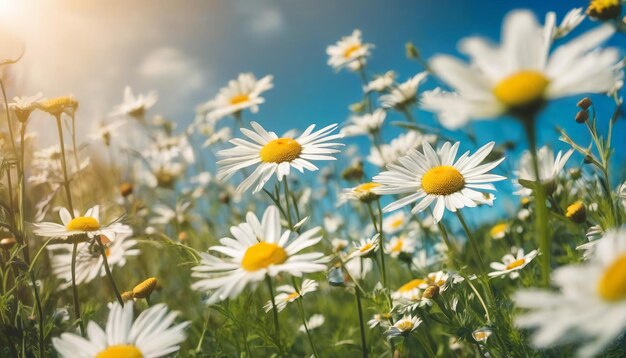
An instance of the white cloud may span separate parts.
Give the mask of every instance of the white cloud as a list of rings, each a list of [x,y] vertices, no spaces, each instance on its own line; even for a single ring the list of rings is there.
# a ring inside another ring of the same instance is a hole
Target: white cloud
[[[265,35],[277,33],[282,30],[285,25],[284,19],[282,13],[275,8],[266,8],[255,14],[250,14],[251,19],[250,20],[249,26],[252,33],[255,34]]]

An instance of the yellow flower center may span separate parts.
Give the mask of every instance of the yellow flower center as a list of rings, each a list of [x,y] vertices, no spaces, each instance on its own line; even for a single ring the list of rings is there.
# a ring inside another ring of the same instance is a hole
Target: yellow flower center
[[[401,218],[393,220],[390,224],[390,226],[395,229],[401,227],[404,222],[404,219],[402,218]]]
[[[156,288],[157,282],[156,278],[152,277],[145,280],[139,284],[134,287],[132,291],[133,292],[133,296],[137,298],[144,298],[149,297],[152,292]]]
[[[602,20],[608,20],[613,19],[619,17],[621,10],[621,5],[619,0],[591,0],[589,5],[587,9],[587,13],[590,17],[595,18]]]
[[[412,322],[409,320],[404,320],[402,321],[401,321],[396,324],[396,328],[397,328],[402,331],[405,332],[412,330],[414,326]]]
[[[586,209],[584,203],[581,201],[577,201],[567,207],[566,212],[566,217],[576,223],[583,223],[586,219]]]
[[[372,182],[367,182],[369,183],[365,183],[361,184],[354,188],[354,191],[358,192],[360,194],[369,194],[373,188],[375,188],[381,186],[381,184]]]
[[[465,184],[464,177],[457,169],[452,166],[438,166],[432,168],[426,172],[422,178],[422,188],[427,194],[440,195],[449,195],[463,189]]]
[[[295,140],[291,138],[279,138],[269,142],[260,150],[260,156],[262,161],[268,163],[279,163],[292,161],[299,157],[302,151],[302,146]]]
[[[526,259],[524,258],[520,258],[506,265],[506,270],[510,270],[521,266],[526,262]]]
[[[364,253],[370,250],[374,245],[371,243],[369,242],[365,244],[359,249],[359,252]]]
[[[533,104],[541,100],[550,81],[540,72],[532,70],[523,70],[509,76],[501,80],[493,89],[493,93],[500,102],[510,108],[518,108]]]
[[[490,235],[495,238],[499,238],[503,236],[508,228],[508,224],[506,223],[501,223],[494,225],[490,230]]]
[[[616,259],[606,270],[598,282],[597,286],[597,290],[600,296],[606,300],[611,301],[617,301],[626,298],[626,254]]]
[[[100,227],[99,221],[92,217],[76,217],[69,222],[66,226],[68,230],[77,231],[94,231],[99,229]]]
[[[422,279],[413,279],[402,286],[397,290],[400,292],[407,292],[419,287],[421,285],[426,283],[426,281]]]
[[[63,96],[46,100],[40,103],[40,108],[44,111],[54,115],[58,115],[67,110],[75,111],[78,106],[78,101],[74,98],[70,96]]]
[[[115,346],[110,346],[96,355],[96,358],[142,358],[143,356],[142,352],[136,347],[132,345],[113,345]]]
[[[277,244],[265,242],[260,242],[249,247],[244,254],[241,264],[242,268],[250,272],[255,271],[269,267],[270,265],[281,264],[285,262],[288,257],[286,251]]]
[[[361,48],[361,45],[359,44],[354,44],[347,48],[344,52],[344,58],[348,59],[352,57],[353,54]]]
[[[294,292],[285,297],[285,301],[289,302],[296,299],[301,296],[296,292]]]
[[[401,251],[404,245],[404,241],[402,239],[398,239],[395,244],[391,247],[391,252],[396,253]]]
[[[239,94],[232,97],[231,97],[229,101],[231,105],[236,105],[241,103],[248,102],[250,99],[248,95],[246,94]]]

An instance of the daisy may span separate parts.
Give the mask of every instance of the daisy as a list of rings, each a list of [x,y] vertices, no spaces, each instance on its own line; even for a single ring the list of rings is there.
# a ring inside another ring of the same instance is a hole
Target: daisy
[[[399,159],[407,154],[410,150],[418,148],[425,142],[432,144],[436,141],[436,136],[432,135],[425,135],[417,131],[409,131],[400,135],[388,144],[383,144],[378,148],[372,147],[370,155],[366,158],[369,162],[379,167],[384,167],[389,164],[397,163]]]
[[[60,116],[61,114],[65,114],[69,116],[73,116],[79,105],[79,101],[71,95],[66,96],[62,96],[54,98],[41,100],[37,104],[38,109],[54,116]]]
[[[552,39],[554,40],[562,38],[566,36],[578,26],[585,18],[582,8],[576,8],[567,12],[558,27],[556,25],[556,14],[553,12],[549,12],[546,16],[546,24],[552,24],[553,26],[551,33],[552,35]]]
[[[391,294],[392,299],[399,301],[417,301],[421,300],[422,296],[422,289],[429,287],[426,279],[417,278],[409,281],[404,284]]]
[[[99,236],[104,236],[110,241],[115,241],[117,235],[128,235],[130,230],[128,226],[118,222],[114,222],[107,225],[101,225],[99,219],[99,206],[97,205],[85,211],[84,216],[77,216],[73,218],[65,207],[58,212],[63,225],[51,222],[41,222],[34,225],[33,233],[38,236],[60,238],[66,239],[73,236],[79,236],[86,235],[89,239]]]
[[[383,219],[383,231],[387,234],[394,234],[404,228],[407,223],[407,216],[404,211],[399,211],[395,213],[387,216]]]
[[[372,113],[368,113],[358,116],[351,116],[350,124],[341,129],[340,133],[345,136],[353,136],[374,134],[379,131],[384,121],[386,116],[386,112],[382,109],[377,109]]]
[[[482,163],[492,150],[495,143],[491,142],[483,146],[473,156],[466,152],[459,158],[455,160],[460,142],[453,144],[446,142],[437,152],[427,143],[423,144],[423,153],[413,149],[404,157],[400,158],[398,164],[391,164],[387,166],[388,170],[374,177],[374,181],[383,185],[372,190],[379,195],[411,193],[411,194],[386,206],[384,212],[396,210],[410,203],[417,202],[411,213],[421,212],[435,202],[433,214],[435,221],[439,222],[442,218],[446,208],[452,212],[465,207],[474,207],[481,203],[491,205],[492,200],[484,195],[483,190],[496,190],[491,182],[507,179],[505,177],[486,173],[502,162],[504,158],[488,163]]]
[[[240,73],[238,78],[230,81],[227,86],[221,89],[215,98],[205,103],[198,108],[198,112],[205,117],[210,122],[214,122],[228,115],[239,115],[243,110],[248,109],[253,113],[257,113],[259,109],[259,105],[265,102],[266,100],[260,95],[273,87],[273,76],[269,75],[257,80],[254,74],[250,73]]]
[[[95,241],[78,243],[76,259],[76,284],[88,283],[92,281],[97,277],[102,277],[106,275],[99,246]],[[129,238],[132,234],[132,229],[128,226],[128,231],[123,234],[118,234],[116,240],[106,245],[105,246],[105,254],[111,271],[114,271],[115,267],[123,267],[126,263],[128,258],[140,255],[140,250],[136,248],[138,242]],[[47,247],[50,254],[50,260],[53,274],[64,282],[60,284],[59,289],[64,289],[70,287],[72,283],[71,269],[72,253],[72,247],[69,245],[51,245]]]
[[[309,293],[316,291],[319,285],[316,281],[308,279],[304,279],[302,283],[300,290],[296,290],[293,286],[287,285],[283,285],[276,288],[276,292],[281,292],[275,296],[274,301],[278,312],[280,312],[286,308],[287,304],[293,302],[303,296]],[[265,313],[272,310],[273,305],[270,299],[264,306]]]
[[[366,182],[352,188],[347,188],[343,189],[341,193],[337,202],[337,206],[340,206],[344,204],[349,201],[358,201],[362,202],[367,203],[377,200],[380,196],[374,193],[374,189],[381,186],[381,184],[372,182]]]
[[[492,335],[493,331],[489,328],[482,328],[475,330],[472,334],[473,339],[478,342],[486,342],[488,338]]]
[[[59,337],[52,338],[52,344],[61,357],[91,358],[102,357],[140,357],[153,358],[167,356],[179,350],[181,343],[185,341],[186,335],[184,331],[190,322],[184,322],[176,325],[172,325],[178,314],[174,312],[168,312],[167,306],[163,304],[157,304],[144,311],[133,321],[133,302],[128,302],[122,307],[118,302],[111,304],[105,331],[101,328],[94,321],[90,321],[87,326],[87,339],[72,333],[64,333]]]
[[[518,271],[522,269],[532,261],[538,254],[538,250],[533,250],[527,254],[525,254],[522,248],[517,249],[512,247],[511,254],[507,254],[502,258],[502,262],[491,262],[490,267],[495,271],[488,273],[489,277],[506,276],[508,275],[511,279],[515,279],[520,276]]]
[[[363,92],[368,93],[374,91],[378,92],[382,92],[388,89],[393,85],[396,75],[394,71],[387,71],[386,73],[371,80],[367,85],[363,86]]]
[[[425,93],[422,98],[422,108],[438,113],[440,122],[449,129],[459,128],[472,119],[495,118],[508,113],[526,117],[540,109],[548,100],[586,93],[603,93],[609,91],[617,79],[622,77],[621,71],[615,66],[621,56],[615,48],[599,49],[599,45],[610,37],[616,31],[610,26],[600,26],[552,50],[555,30],[556,15],[548,14],[545,26],[540,26],[532,12],[518,9],[508,14],[504,21],[502,33],[502,44],[498,47],[481,37],[472,37],[464,39],[459,46],[460,51],[470,57],[471,63],[466,64],[451,56],[435,56],[430,62],[431,67],[441,80],[454,89],[454,93],[437,90]]]
[[[426,78],[428,74],[427,72],[421,72],[411,78],[405,82],[399,84],[395,87],[392,87],[389,93],[384,95],[380,96],[380,102],[384,108],[394,108],[400,111],[404,111],[412,104],[417,102],[417,95],[419,86]]]
[[[350,70],[355,71],[359,70],[364,63],[367,57],[370,56],[370,50],[374,45],[362,43],[361,34],[361,30],[355,29],[351,35],[345,36],[334,45],[328,46],[326,52],[329,56],[328,65],[334,68],[335,70],[339,70],[347,66]]]
[[[361,280],[365,278],[369,272],[371,272],[373,268],[373,260],[369,258],[364,258],[361,256],[355,256],[348,260],[345,264],[345,268],[348,272],[350,276],[355,280]]]
[[[141,94],[135,96],[130,86],[126,86],[124,90],[124,98],[122,103],[116,106],[109,116],[123,116],[127,115],[136,119],[143,120],[146,111],[155,105],[158,98],[156,92],[152,91],[145,95]]]
[[[549,147],[545,146],[539,149],[537,153],[539,174],[540,181],[548,190],[549,193],[554,192],[556,179],[562,171],[573,152],[572,148],[563,154],[560,150],[555,158],[552,150]],[[512,182],[518,189],[514,194],[520,195],[526,197],[532,195],[532,189],[524,187],[520,184],[520,180],[524,181],[535,182],[536,176],[534,171],[531,153],[526,150],[521,157],[518,164],[518,168],[514,173],[518,178]]]
[[[389,313],[383,313],[381,314],[374,314],[370,320],[368,321],[368,325],[370,329],[372,329],[378,326],[385,328],[389,327],[390,325],[391,314]]]
[[[489,230],[489,234],[492,239],[494,240],[498,240],[502,239],[506,236],[509,229],[509,224],[505,222],[503,222],[495,225]]]
[[[389,242],[385,246],[385,252],[389,254],[391,257],[396,258],[400,257],[403,258],[407,258],[410,263],[414,252],[417,246],[417,240],[413,237],[409,235],[399,235],[391,238]]]
[[[517,325],[524,328],[536,328],[531,340],[534,346],[545,348],[566,344],[579,344],[578,355],[582,357],[598,356],[610,344],[621,336],[626,328],[626,281],[623,276],[626,269],[626,227],[621,227],[601,239],[590,259],[582,264],[566,265],[553,271],[552,280],[558,291],[538,289],[529,289],[518,292],[513,298],[518,307],[531,310],[516,319]]]
[[[253,193],[259,192],[275,172],[279,181],[288,176],[292,167],[303,173],[305,168],[314,172],[319,169],[309,161],[314,160],[336,160],[332,155],[340,151],[332,148],[344,145],[330,141],[341,138],[342,134],[329,134],[337,128],[337,124],[333,124],[314,132],[315,125],[311,125],[298,137],[285,136],[280,138],[273,132],[268,132],[256,122],[250,122],[254,131],[244,128],[240,129],[246,137],[250,138],[253,142],[238,138],[228,141],[236,147],[218,151],[218,156],[224,158],[218,161],[219,168],[217,176],[218,180],[227,180],[237,172],[244,168],[257,165],[254,170],[237,188],[237,192],[243,192],[256,184]]]
[[[421,324],[422,320],[417,316],[405,315],[401,319],[397,321],[387,330],[386,334],[389,339],[393,337],[404,336],[409,334],[413,331]]]
[[[306,329],[304,325],[300,325],[299,330],[299,331],[305,333],[303,332],[306,332],[307,327],[309,331],[320,327],[324,324],[325,320],[324,316],[320,314],[315,314],[311,316],[307,322],[307,324]]]
[[[358,243],[354,243],[354,245],[356,250],[351,253],[348,257],[348,260],[357,257],[370,257],[376,253],[380,245],[379,235],[377,234],[371,238],[367,239],[361,239]]]
[[[20,122],[25,123],[30,116],[30,115],[37,107],[38,102],[43,99],[42,93],[39,93],[33,96],[14,97],[12,103],[9,103],[9,109],[12,110],[15,115]]]
[[[318,226],[299,235],[294,235],[288,230],[282,233],[279,210],[276,206],[271,206],[266,209],[261,221],[251,212],[247,214],[245,222],[231,228],[231,233],[234,238],[227,237],[220,239],[221,246],[213,246],[208,250],[220,253],[227,257],[222,258],[204,253],[201,254],[201,264],[193,268],[193,277],[200,278],[192,285],[193,289],[209,293],[207,304],[212,304],[229,298],[233,298],[240,294],[248,284],[255,284],[268,276],[273,277],[283,272],[300,277],[305,273],[317,272],[326,270],[325,259],[322,253],[314,252],[299,254],[299,252],[320,242],[323,237],[317,235],[320,230]]]

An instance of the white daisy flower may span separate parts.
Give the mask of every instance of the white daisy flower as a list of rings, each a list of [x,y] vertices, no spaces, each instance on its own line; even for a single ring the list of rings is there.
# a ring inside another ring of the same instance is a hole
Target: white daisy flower
[[[600,240],[592,257],[582,264],[568,265],[557,268],[552,275],[552,281],[558,291],[539,289],[528,289],[517,292],[513,298],[518,307],[529,309],[530,311],[519,316],[516,321],[517,325],[524,328],[536,328],[530,340],[535,347],[546,348],[566,344],[579,344],[578,356],[583,357],[597,356],[609,345],[621,336],[626,328],[626,258],[626,226],[607,234]]]
[[[89,239],[99,236],[104,236],[111,241],[115,241],[117,235],[127,235],[133,231],[128,226],[118,222],[114,222],[107,225],[102,225],[99,220],[99,206],[97,205],[85,211],[84,216],[79,216],[72,218],[69,211],[64,207],[58,212],[63,225],[51,222],[42,222],[33,224],[35,228],[33,231],[34,235],[45,237],[63,238],[65,239],[73,236],[86,235]]]
[[[116,106],[109,116],[121,116],[126,115],[138,119],[143,119],[146,111],[156,104],[158,97],[156,92],[152,91],[145,95],[144,94],[134,95],[130,86],[126,86],[124,90],[124,96],[123,103]]]
[[[436,56],[430,62],[431,68],[444,82],[454,89],[455,94],[437,90],[425,93],[422,97],[422,108],[437,112],[441,123],[450,129],[459,128],[471,119],[496,118],[507,113],[531,113],[539,109],[547,100],[587,93],[606,93],[622,75],[615,65],[620,59],[619,51],[613,48],[599,49],[599,45],[611,36],[615,30],[609,25],[600,26],[558,47],[552,53],[555,16],[549,16],[545,26],[540,26],[531,11],[517,10],[508,14],[504,21],[502,33],[502,43],[499,48],[480,36],[463,39],[459,46],[460,51],[470,57],[471,63],[467,64],[451,56]]]
[[[349,245],[349,241],[344,239],[338,239],[336,238],[331,240],[331,244],[332,250],[333,252],[338,253],[343,252]]]
[[[533,250],[527,254],[525,254],[523,248],[513,249],[510,251],[514,254],[507,254],[502,258],[502,262],[491,262],[490,267],[495,271],[488,273],[489,277],[508,276],[512,279],[515,279],[520,276],[518,271],[522,269],[532,261],[538,254],[538,250]]]
[[[417,278],[411,280],[400,286],[397,290],[392,292],[391,297],[393,300],[400,301],[420,301],[422,298],[422,290],[428,287],[428,283],[426,279]]]
[[[585,15],[582,8],[574,8],[566,13],[560,24],[556,27],[556,14],[553,12],[549,12],[546,16],[546,29],[550,29],[550,24],[552,24],[552,29],[551,36],[553,40],[562,38],[568,35],[572,31],[585,19]]]
[[[372,182],[367,182],[357,185],[356,187],[343,189],[339,196],[339,198],[337,202],[337,206],[340,206],[344,204],[349,201],[358,201],[362,202],[367,203],[377,200],[380,196],[374,193],[374,189],[381,186],[381,184]]]
[[[624,182],[620,187],[619,192],[618,194],[619,198],[626,200],[626,182]]]
[[[219,168],[217,176],[218,180],[227,180],[243,168],[256,165],[254,170],[237,188],[237,192],[243,192],[256,184],[253,193],[257,193],[275,173],[279,181],[288,176],[292,167],[303,173],[304,169],[315,171],[319,169],[309,161],[314,160],[337,160],[331,155],[340,151],[332,148],[344,145],[330,141],[341,138],[342,134],[330,134],[337,128],[337,124],[333,124],[314,132],[315,125],[311,125],[298,137],[285,136],[280,138],[273,132],[267,132],[262,126],[255,122],[250,122],[254,131],[244,128],[240,129],[246,137],[250,138],[253,142],[238,138],[228,141],[236,147],[218,151],[218,156],[225,158],[218,161]]]
[[[422,321],[419,317],[410,315],[404,315],[401,319],[397,321],[391,326],[389,328],[386,333],[388,339],[393,337],[404,336],[409,334],[413,331],[420,325]]]
[[[369,258],[364,258],[361,256],[353,256],[353,258],[349,259],[345,262],[345,268],[353,279],[357,280],[361,280],[365,278],[369,272],[371,272],[373,268],[373,260]]]
[[[384,208],[385,212],[393,211],[414,202],[418,202],[412,209],[411,213],[422,212],[435,201],[434,218],[437,222],[441,220],[445,209],[453,212],[464,207],[474,207],[481,203],[491,205],[492,200],[484,196],[483,190],[495,191],[495,187],[490,183],[506,179],[504,176],[486,173],[502,162],[504,158],[488,163],[482,163],[494,147],[495,143],[491,142],[483,146],[473,156],[466,152],[459,158],[455,159],[460,143],[452,144],[446,141],[436,153],[428,143],[423,144],[423,153],[413,149],[404,157],[400,158],[398,164],[391,164],[387,166],[388,170],[374,177],[374,181],[383,185],[372,190],[379,195],[412,193],[410,195],[388,205]]]
[[[282,232],[279,211],[276,206],[270,206],[266,210],[260,222],[252,212],[248,212],[245,222],[231,228],[231,233],[234,238],[227,237],[220,239],[221,246],[213,246],[208,250],[224,254],[226,258],[221,258],[207,254],[202,254],[201,264],[193,268],[192,276],[200,279],[192,285],[193,289],[208,293],[207,305],[238,296],[248,284],[255,284],[264,279],[266,275],[273,277],[283,272],[300,277],[305,273],[317,272],[326,270],[325,259],[322,253],[313,252],[298,254],[299,252],[320,242],[323,237],[317,235],[320,230],[319,226],[296,236],[289,230]]]
[[[387,71],[386,73],[380,76],[376,77],[367,84],[368,85],[363,86],[363,92],[368,93],[374,91],[378,92],[382,92],[388,89],[393,85],[396,75],[394,71]]]
[[[342,37],[335,45],[328,46],[326,52],[329,57],[328,61],[328,65],[332,67],[336,70],[339,70],[346,66],[351,70],[355,71],[360,69],[370,54],[370,50],[374,45],[362,43],[361,34],[361,30],[355,29],[351,35]]]
[[[413,254],[417,246],[417,240],[413,237],[409,235],[400,234],[402,235],[395,236],[390,239],[388,243],[385,244],[385,252],[389,254],[392,258],[406,258],[410,262]]]
[[[381,314],[374,314],[370,320],[368,321],[368,325],[370,329],[372,329],[378,326],[383,327],[381,328],[386,328],[390,326],[390,321],[391,317],[392,317],[390,313],[385,313]]]
[[[32,96],[14,97],[13,102],[9,103],[9,109],[13,111],[19,121],[23,123],[27,120],[32,112],[37,108],[39,100],[40,102],[43,98],[43,94],[39,93]]]
[[[585,260],[589,259],[593,254],[595,250],[596,245],[601,242],[601,238],[608,236],[615,236],[619,232],[610,230],[605,233],[600,225],[594,225],[589,228],[586,235],[588,242],[575,248],[578,250],[584,251],[583,256]]]
[[[409,131],[400,135],[388,144],[381,144],[380,149],[372,147],[370,154],[366,159],[371,163],[382,168],[389,164],[397,163],[399,159],[407,154],[410,150],[419,148],[425,141],[433,145],[436,139],[436,135],[425,135],[417,131]]]
[[[380,96],[380,102],[384,108],[394,108],[403,112],[410,105],[417,102],[417,94],[421,83],[425,80],[428,75],[428,72],[421,72],[411,78],[405,82],[399,84],[395,87],[392,87],[388,94]]]
[[[543,185],[549,187],[553,187],[554,182],[562,171],[573,152],[572,148],[563,154],[560,150],[555,158],[552,150],[546,146],[542,146],[537,152],[539,175],[540,180]],[[514,173],[518,178],[512,182],[519,189],[513,193],[524,197],[532,195],[532,189],[524,187],[519,184],[519,179],[527,181],[535,182],[536,178],[533,166],[532,157],[529,151],[525,151],[522,155],[518,163],[518,168]]]
[[[348,125],[341,129],[340,133],[345,136],[349,136],[368,135],[376,133],[379,131],[386,117],[386,112],[382,109],[377,109],[372,113],[368,113],[361,115],[356,116],[352,116]]]
[[[408,215],[403,211],[398,211],[398,212],[388,215],[383,219],[383,232],[387,234],[394,234],[401,230],[406,226],[409,219]]]
[[[248,108],[253,113],[257,113],[259,109],[259,105],[265,102],[266,100],[260,95],[273,87],[273,76],[269,75],[257,80],[254,74],[250,73],[240,73],[238,78],[230,81],[227,86],[221,89],[215,98],[199,106],[198,112],[202,115],[210,122],[214,122],[228,115],[236,115]]]
[[[92,241],[78,244],[76,260],[76,284],[81,284],[90,282],[97,277],[104,277],[106,274],[104,267],[103,260],[98,243]],[[128,232],[124,234],[118,234],[116,240],[108,244],[104,244],[107,261],[112,272],[118,267],[122,267],[126,264],[128,257],[139,256],[140,250],[136,248],[138,242],[129,238],[132,234],[132,229],[128,228]],[[61,244],[48,246],[52,271],[55,276],[64,282],[59,285],[59,289],[64,289],[70,287],[72,283],[71,269],[72,255],[72,246]]]
[[[509,224],[505,222],[500,222],[502,223],[498,223],[492,227],[489,231],[489,236],[494,240],[499,240],[505,238],[509,230]]]
[[[307,322],[307,327],[309,331],[320,327],[325,323],[325,319],[323,315],[319,314],[315,314],[311,316]],[[299,330],[301,332],[306,332],[306,329],[304,325],[300,325]]]
[[[168,312],[167,306],[163,304],[157,304],[144,311],[133,321],[133,302],[127,302],[123,307],[116,302],[111,305],[105,330],[101,329],[95,321],[90,321],[87,326],[87,339],[72,333],[64,333],[59,337],[52,338],[52,344],[61,357],[72,358],[138,357],[154,358],[167,356],[179,350],[181,343],[185,341],[186,335],[184,331],[190,322],[184,322],[176,325],[172,325],[178,314],[174,312]]]
[[[286,308],[287,304],[293,302],[303,296],[309,293],[316,291],[319,285],[316,281],[308,279],[303,280],[299,293],[293,286],[287,285],[283,285],[276,288],[276,292],[281,292],[275,296],[274,301],[276,305],[277,311],[280,312]],[[273,307],[271,299],[264,306],[265,313],[271,311]]]
[[[349,260],[356,257],[370,257],[376,253],[380,245],[379,234],[375,234],[372,238],[366,239],[362,239],[358,242],[354,243],[354,245],[356,250],[351,253],[348,257],[348,261]]]
[[[478,342],[486,342],[487,340],[493,333],[492,329],[488,328],[482,328],[475,330],[472,334],[473,339]]]
[[[326,216],[325,214],[323,221],[326,232],[331,234],[336,232],[344,223],[344,221],[342,217],[338,215],[331,215],[327,214]]]

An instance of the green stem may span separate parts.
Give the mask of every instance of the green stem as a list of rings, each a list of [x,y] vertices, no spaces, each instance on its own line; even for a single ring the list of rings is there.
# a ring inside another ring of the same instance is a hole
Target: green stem
[[[272,305],[273,316],[275,331],[275,338],[277,342],[281,355],[283,350],[282,345],[280,338],[280,331],[277,308],[275,302],[273,286],[270,275],[266,275],[266,283],[268,287],[270,293],[270,297]]]
[[[291,216],[291,211],[289,201],[289,194],[288,179],[289,178],[285,177],[283,178],[284,182],[284,193],[286,205],[286,218],[288,222],[289,228],[291,230],[293,230],[293,226]]]
[[[292,277],[292,281],[295,289],[299,296],[296,300],[297,302],[298,308],[307,336],[308,340],[313,352],[313,356],[317,358],[319,355],[316,349],[311,336],[305,317],[303,305],[301,301],[302,300],[302,296],[299,288],[294,277]]]
[[[360,291],[357,288],[356,293],[356,297],[357,307],[359,319],[360,334],[362,351],[362,356],[363,358],[367,358],[368,356],[368,352],[365,332],[363,315],[362,312],[362,307]]]
[[[78,292],[76,282],[76,262],[78,243],[74,243],[73,246],[71,265],[71,274],[72,284],[73,300],[74,312],[77,320],[78,320],[82,336],[85,336],[85,331],[84,324],[81,317],[80,306]]]
[[[468,241],[477,260],[479,264],[479,271],[481,274],[485,272],[485,265],[476,242],[460,210],[456,210],[456,214],[465,232]]]
[[[96,236],[96,241],[99,246],[100,253],[103,259],[103,262],[106,274],[109,279],[112,288],[114,292],[117,299],[121,306],[124,306],[124,302],[117,288],[109,266],[107,257],[105,249],[103,244],[102,244],[100,236]],[[146,297],[147,301],[149,297]],[[150,305],[148,300],[149,307]]]
[[[537,219],[536,226],[541,254],[542,282],[545,287],[548,287],[550,283],[551,257],[551,239],[548,233],[548,210],[546,204],[546,192],[541,180],[538,161],[536,135],[535,131],[534,118],[522,119],[526,133],[529,145],[535,177],[535,184],[533,190],[533,194],[535,198],[535,202],[536,210],[535,214]]]
[[[35,299],[38,316],[39,329],[38,330],[38,338],[39,356],[44,358],[44,351],[45,353],[44,344],[44,318],[43,320],[44,315],[39,294],[34,274],[33,271],[29,274],[33,287]]]

